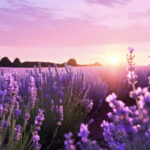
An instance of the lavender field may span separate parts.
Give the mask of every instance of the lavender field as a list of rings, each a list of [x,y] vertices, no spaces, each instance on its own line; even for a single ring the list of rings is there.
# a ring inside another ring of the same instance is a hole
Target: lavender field
[[[133,65],[133,49],[129,47],[129,54],[127,58],[128,62],[128,66],[112,67],[111,68],[103,67],[72,68],[66,65],[64,68],[57,68],[57,66],[45,68],[35,67],[32,69],[28,69],[0,68],[0,149],[3,150],[81,150],[150,150],[150,101],[150,66],[137,67]]]

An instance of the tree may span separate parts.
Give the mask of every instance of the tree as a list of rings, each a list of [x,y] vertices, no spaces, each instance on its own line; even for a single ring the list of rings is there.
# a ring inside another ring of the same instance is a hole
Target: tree
[[[100,66],[102,65],[98,62],[96,62],[92,65],[95,66]]]
[[[14,63],[13,61],[13,66],[16,67],[20,67],[20,65],[21,63],[19,58],[15,58]]]
[[[68,60],[67,64],[71,66],[77,66],[77,61],[73,58],[72,58]]]
[[[3,57],[0,62],[0,66],[3,67],[11,67],[12,65],[12,64],[8,57]]]

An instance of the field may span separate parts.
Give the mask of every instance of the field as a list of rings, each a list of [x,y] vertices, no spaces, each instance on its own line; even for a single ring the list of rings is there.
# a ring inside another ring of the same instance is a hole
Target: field
[[[65,68],[57,68],[57,66],[46,68],[36,67],[32,69],[0,68],[0,149],[3,150],[52,150],[77,150],[75,149],[84,150],[150,150],[150,117],[150,95],[149,91],[150,79],[148,80],[150,73],[150,66],[137,67],[133,67],[131,56],[133,55],[130,51],[131,55],[128,60],[128,67],[124,66],[116,67],[98,67],[72,68],[66,65]]]

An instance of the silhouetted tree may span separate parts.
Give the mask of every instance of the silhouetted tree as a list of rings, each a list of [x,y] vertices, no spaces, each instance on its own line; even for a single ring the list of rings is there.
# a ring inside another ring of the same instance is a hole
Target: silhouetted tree
[[[77,66],[77,61],[73,58],[72,58],[68,60],[67,64],[71,66]]]
[[[92,65],[95,66],[100,66],[102,65],[98,62],[96,62]]]
[[[3,57],[0,62],[0,66],[3,67],[11,67],[12,65],[12,64],[8,57]]]
[[[21,63],[19,58],[15,58],[14,63],[13,61],[13,66],[16,67],[20,67]]]

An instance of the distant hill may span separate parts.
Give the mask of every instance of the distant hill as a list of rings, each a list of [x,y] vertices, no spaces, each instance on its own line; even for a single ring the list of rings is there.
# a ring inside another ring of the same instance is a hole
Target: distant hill
[[[40,65],[39,64],[39,62],[37,61],[29,61],[21,62],[19,58],[15,58],[15,59],[12,63],[8,57],[3,57],[0,61],[0,67],[20,67],[25,68],[23,67],[30,68],[36,66]],[[71,66],[101,66],[101,64],[96,62],[96,63],[89,65],[83,65],[77,64],[77,63],[76,59],[72,58],[68,60],[66,64],[67,64]],[[46,67],[51,66],[52,68],[55,64],[58,66],[56,67],[64,67],[64,64],[66,63],[59,64],[58,62],[57,64],[55,63],[49,62],[40,62],[41,67]]]

